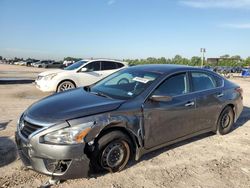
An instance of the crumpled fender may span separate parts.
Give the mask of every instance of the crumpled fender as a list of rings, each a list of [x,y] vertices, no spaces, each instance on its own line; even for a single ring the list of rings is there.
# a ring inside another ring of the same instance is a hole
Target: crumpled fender
[[[117,127],[121,128],[121,127],[126,129],[129,133],[135,137],[138,147],[143,144],[142,143],[142,130],[141,126],[142,122],[142,118],[139,112],[135,113],[131,113],[125,113],[127,114],[121,113],[107,113],[103,114],[80,118],[72,120],[69,121],[70,125],[74,126],[75,125],[83,123],[92,122],[94,123],[91,127],[91,129],[85,138],[85,143],[90,143],[95,140],[103,130],[105,130],[109,128],[113,128]]]

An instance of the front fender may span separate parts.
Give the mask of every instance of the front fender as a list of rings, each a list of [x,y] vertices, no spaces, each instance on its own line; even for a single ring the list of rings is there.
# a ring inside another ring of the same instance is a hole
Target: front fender
[[[130,114],[130,115],[106,113],[104,114],[98,115],[71,120],[70,119],[69,124],[73,126],[75,125],[84,123],[89,122],[93,122],[91,129],[85,138],[85,143],[90,143],[96,139],[102,132],[108,129],[124,128],[124,129],[135,137],[140,146],[142,142],[140,125],[142,120],[142,117],[138,115],[134,115]]]

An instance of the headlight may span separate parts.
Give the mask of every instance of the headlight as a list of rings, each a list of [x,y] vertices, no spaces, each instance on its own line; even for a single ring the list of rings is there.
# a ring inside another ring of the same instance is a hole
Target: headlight
[[[50,74],[46,76],[44,76],[44,80],[50,80],[54,78],[57,74],[55,73],[51,74]]]
[[[19,118],[18,118],[17,122],[17,126],[19,126],[20,123],[23,118],[23,114],[24,114],[23,112]]]
[[[88,133],[91,129],[91,126],[94,125],[94,122],[89,122],[78,125],[76,125],[72,127],[66,128],[56,131],[49,133],[44,136],[44,140],[47,142],[53,143],[56,144],[74,144],[81,143],[84,141],[83,139]]]

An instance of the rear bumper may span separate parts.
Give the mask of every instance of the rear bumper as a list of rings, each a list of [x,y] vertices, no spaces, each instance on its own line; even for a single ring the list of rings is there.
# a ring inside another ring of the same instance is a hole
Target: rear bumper
[[[235,123],[237,121],[240,116],[242,112],[244,107],[243,102],[243,98],[238,98],[237,102],[236,100],[235,109],[235,119],[234,117]]]
[[[38,143],[35,146],[35,147],[25,140],[20,135],[20,133],[16,132],[15,137],[19,155],[21,159],[25,166],[34,170],[41,173],[52,176],[55,178],[62,180],[80,178],[88,177],[89,173],[89,167],[90,163],[88,157],[84,153],[84,144],[70,145],[54,145]]]

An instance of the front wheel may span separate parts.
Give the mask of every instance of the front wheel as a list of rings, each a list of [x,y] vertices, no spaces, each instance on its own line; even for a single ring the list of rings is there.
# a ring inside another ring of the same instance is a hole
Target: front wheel
[[[130,140],[126,135],[119,131],[112,131],[101,137],[97,142],[95,146],[95,148],[92,154],[91,160],[92,166],[93,164],[94,171],[100,171],[107,170],[111,172],[117,172],[123,170],[127,164],[129,160],[131,153],[131,144]]]
[[[59,84],[57,88],[57,92],[62,92],[70,89],[74,89],[76,87],[74,83],[70,81],[63,81],[63,82]]]
[[[217,133],[221,135],[224,135],[230,132],[234,123],[234,114],[233,109],[229,106],[225,108],[222,112],[218,120],[217,129]]]

